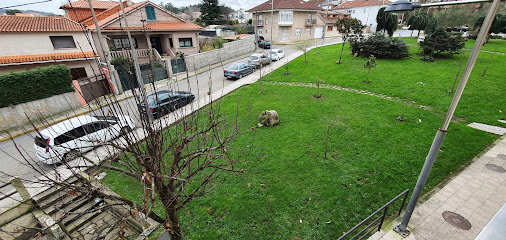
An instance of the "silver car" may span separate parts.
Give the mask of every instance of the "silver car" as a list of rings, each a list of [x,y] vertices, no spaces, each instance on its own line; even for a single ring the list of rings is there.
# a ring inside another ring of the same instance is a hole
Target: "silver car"
[[[254,69],[251,65],[244,63],[232,63],[229,67],[224,70],[224,75],[228,80],[228,78],[239,79],[246,75],[247,75],[253,72],[255,70]]]
[[[254,54],[250,56],[248,60],[248,63],[256,68],[260,67],[261,65],[265,65],[270,63],[270,61],[267,55],[263,54]]]

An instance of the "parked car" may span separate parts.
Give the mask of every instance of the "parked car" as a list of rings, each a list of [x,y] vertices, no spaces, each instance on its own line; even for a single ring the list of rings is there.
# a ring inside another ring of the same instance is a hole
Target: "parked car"
[[[264,41],[264,37],[260,35],[258,35],[256,40],[257,40],[258,43],[262,41]]]
[[[258,45],[260,48],[269,49],[271,48],[271,42],[267,41],[260,41],[258,44]]]
[[[195,95],[189,92],[181,91],[175,92],[164,90],[158,91],[147,96],[148,107],[154,117],[158,118],[186,105],[190,103],[195,99]],[[144,106],[144,103],[139,103],[139,110],[141,113],[145,113],[146,109]]]
[[[267,55],[263,54],[253,54],[249,57],[248,62],[251,66],[252,66],[256,68],[260,67],[261,65],[265,65],[270,63],[270,61]]]
[[[227,67],[224,71],[224,75],[228,80],[228,78],[232,78],[239,79],[246,75],[251,73],[254,71],[253,66],[250,65],[246,63],[232,63],[231,65]]]
[[[39,131],[35,137],[35,141],[34,145],[38,159],[47,164],[53,164],[63,161],[68,161],[77,157],[82,153],[91,150],[102,142],[106,142],[130,131],[135,128],[135,122],[128,116],[121,115],[119,116],[96,116],[84,115],[69,119]]]
[[[282,58],[283,58],[285,53],[280,49],[271,49],[267,55],[267,56],[271,58],[271,60],[276,60],[276,61]]]

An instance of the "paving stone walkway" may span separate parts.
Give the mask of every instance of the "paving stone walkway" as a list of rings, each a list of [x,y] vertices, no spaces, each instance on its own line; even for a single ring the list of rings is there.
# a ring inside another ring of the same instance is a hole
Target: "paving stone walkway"
[[[499,127],[485,124],[473,122],[473,123],[467,125],[470,127],[480,130],[495,134],[500,135],[504,135],[506,132],[506,128]]]
[[[445,185],[435,190],[429,195],[429,199],[423,203],[419,203],[415,209],[408,227],[411,233],[405,240],[423,240],[427,239],[434,240],[459,240],[474,239],[506,202],[506,135],[498,140],[494,146],[489,149],[481,156],[476,159],[464,170],[458,174]],[[471,225],[470,230],[463,230],[452,225],[443,218],[443,212],[450,211],[460,215],[469,221]],[[383,231],[377,233],[370,238],[370,240],[399,240],[403,238],[391,229],[387,232]],[[502,226],[506,226],[505,222]],[[504,235],[502,239],[506,239]]]

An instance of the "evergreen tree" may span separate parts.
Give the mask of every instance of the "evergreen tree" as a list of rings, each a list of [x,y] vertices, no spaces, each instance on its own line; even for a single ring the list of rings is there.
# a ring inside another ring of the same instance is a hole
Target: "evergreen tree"
[[[201,10],[203,23],[204,21],[206,25],[218,24],[222,24],[223,20],[222,9],[222,7],[218,5],[218,0],[203,0]]]

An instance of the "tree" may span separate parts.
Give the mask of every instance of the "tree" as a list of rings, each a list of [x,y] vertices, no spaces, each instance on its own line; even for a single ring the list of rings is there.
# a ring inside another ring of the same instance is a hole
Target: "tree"
[[[386,7],[382,7],[379,11],[376,17],[377,25],[378,23],[376,31],[380,31],[383,30],[387,32],[390,37],[392,37],[394,32],[397,28],[398,16],[395,14],[390,13],[383,11],[387,8]]]
[[[451,55],[455,54],[459,54],[461,49],[465,46],[464,41],[465,41],[460,34],[452,34],[447,32],[442,28],[437,28],[434,32],[426,37],[424,41],[420,42],[420,46],[422,47],[424,54],[429,55],[436,57],[444,53]]]
[[[371,68],[375,68],[377,64],[376,61],[376,57],[375,59],[374,55],[371,55],[367,58],[365,58],[364,68],[368,68],[367,81],[366,79],[365,83],[369,83],[368,79],[369,79],[370,72]]]
[[[506,15],[498,14],[497,14],[494,19],[491,26],[487,36],[486,43],[490,38],[490,34],[493,33],[497,33],[495,34],[502,33],[506,33]],[[483,17],[478,18],[475,23],[474,26],[475,29],[479,29],[483,23],[485,18],[485,16],[481,16]]]
[[[161,6],[166,9],[172,12],[177,14],[183,12],[181,8],[176,7],[170,2],[168,3],[160,3]]]
[[[202,21],[207,25],[217,24],[221,24],[223,20],[222,7],[218,5],[218,0],[203,0],[201,9],[202,15]]]
[[[196,198],[205,196],[214,180],[225,173],[239,173],[244,171],[241,165],[245,159],[245,155],[240,148],[234,148],[231,143],[239,133],[237,118],[228,116],[226,120],[211,93],[210,85],[206,97],[208,105],[204,107],[191,105],[185,110],[194,113],[187,115],[181,110],[174,110],[171,117],[160,118],[151,123],[145,111],[131,118],[140,119],[136,129],[130,132],[122,131],[120,138],[110,142],[88,140],[99,146],[98,150],[87,153],[73,152],[78,158],[74,160],[62,159],[62,164],[53,168],[60,168],[56,174],[50,171],[46,172],[38,165],[39,161],[28,156],[24,150],[19,150],[25,165],[30,166],[45,178],[38,183],[42,186],[55,186],[64,193],[77,194],[100,200],[100,207],[82,212],[76,211],[71,214],[98,214],[110,208],[124,206],[128,210],[115,225],[110,228],[109,233],[119,230],[121,236],[127,219],[135,218],[142,213],[159,223],[166,229],[173,240],[183,239],[182,225],[177,212]],[[136,182],[143,192],[139,193],[141,204],[105,190],[97,180],[87,176],[84,182],[77,173],[89,167],[109,171]],[[105,96],[103,100],[97,101],[98,109],[104,116],[104,121],[112,119],[131,111],[128,109],[142,109],[143,97],[139,89],[132,88],[133,102],[121,102],[113,95]],[[44,235],[43,231],[51,231],[53,226],[58,226],[66,215],[62,214],[53,225],[42,229],[40,235]],[[67,177],[62,177],[65,172],[80,179],[75,182],[66,181]],[[161,205],[162,213],[156,213],[152,208]],[[130,61],[118,61],[119,64],[126,64],[131,66]],[[0,170],[3,175],[9,177],[13,176]],[[39,130],[35,128],[35,134],[40,134]],[[37,180],[25,179],[25,181],[32,182]],[[155,83],[152,90],[157,91]],[[99,235],[92,238],[99,239]]]
[[[17,13],[22,13],[22,11],[15,9],[11,9],[13,10],[7,10],[6,13],[8,15],[15,15]]]
[[[341,64],[342,56],[344,50],[344,46],[353,34],[356,37],[360,37],[362,33],[362,31],[365,26],[363,25],[362,24],[360,20],[352,18],[340,18],[342,19],[338,19],[334,25],[337,29],[342,35],[343,40],[339,61],[335,63]]]
[[[425,31],[430,33],[431,32],[435,29],[436,25],[436,21],[433,17],[426,13],[420,12],[416,12],[408,19],[407,23],[410,27],[408,28],[411,30],[418,30],[418,36],[416,37],[419,37],[420,33],[421,30],[425,30]]]
[[[436,21],[438,27],[449,28],[459,27],[460,26],[471,25],[473,22],[469,15],[473,12],[474,6],[468,5],[463,5],[459,6],[457,5],[447,8],[439,8],[432,13],[432,15]]]
[[[297,51],[302,51],[304,54],[304,63],[307,63],[307,48],[311,47],[313,44],[313,42],[309,41],[299,41],[301,42],[296,42],[293,46],[293,48]]]
[[[252,23],[252,19],[250,17],[247,22],[250,26]]]

